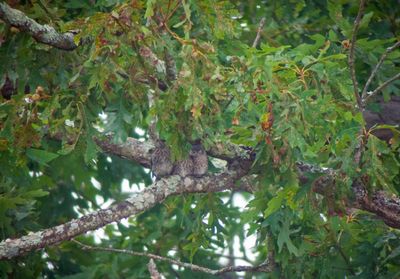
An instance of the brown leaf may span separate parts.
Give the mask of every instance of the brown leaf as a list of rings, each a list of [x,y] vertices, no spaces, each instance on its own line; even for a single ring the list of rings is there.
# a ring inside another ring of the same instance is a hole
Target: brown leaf
[[[272,126],[274,121],[274,117],[272,113],[268,112],[268,113],[263,114],[261,118],[261,127],[263,131],[268,131],[270,130]]]
[[[232,125],[236,125],[235,126],[239,125],[239,119],[236,117],[235,116],[232,120]]]
[[[350,41],[348,40],[343,40],[341,43],[343,48],[348,49],[350,48]]]
[[[35,94],[36,94],[40,95],[38,96],[43,95],[44,91],[44,88],[41,86],[37,86],[36,91],[35,89]]]

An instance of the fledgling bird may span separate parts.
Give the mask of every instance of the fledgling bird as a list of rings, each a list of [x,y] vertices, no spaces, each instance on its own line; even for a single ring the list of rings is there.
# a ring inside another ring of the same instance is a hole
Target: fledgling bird
[[[193,174],[193,169],[194,167],[192,159],[189,156],[188,158],[183,160],[179,161],[176,162],[174,167],[173,174],[180,175],[178,176],[184,177],[189,176]]]
[[[173,170],[173,166],[174,166],[171,160],[171,156],[170,151],[167,145],[162,140],[158,140],[155,144],[156,146],[152,153],[151,158],[151,170],[158,180],[159,179],[163,177],[167,176],[171,174]]]
[[[193,162],[193,176],[198,177],[200,177],[206,174],[208,170],[208,159],[207,154],[204,148],[201,143],[197,143],[193,144],[191,149],[189,155]]]

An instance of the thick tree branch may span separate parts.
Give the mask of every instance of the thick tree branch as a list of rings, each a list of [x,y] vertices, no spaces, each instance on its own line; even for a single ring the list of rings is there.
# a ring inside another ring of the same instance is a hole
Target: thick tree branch
[[[350,205],[348,206],[359,208],[375,214],[382,218],[386,224],[392,227],[400,228],[400,203],[397,204],[398,198],[383,198],[384,193],[379,191],[371,194],[373,195],[359,195],[365,191],[358,187],[354,188],[356,199],[356,205]],[[146,167],[150,167],[150,155],[151,149],[155,147],[150,142],[143,142],[129,137],[124,144],[112,144],[109,139],[102,141],[96,140],[97,144],[106,152],[132,160],[136,161]],[[214,145],[208,150],[208,154],[213,157],[222,159],[233,163],[242,161],[247,162],[251,162],[249,150],[234,144],[228,143],[224,144],[220,143]],[[297,166],[299,171],[299,176],[301,181],[306,179],[304,173],[320,173],[334,178],[335,172],[330,169],[317,167],[313,165],[301,162],[297,162]],[[247,176],[243,178],[238,189],[250,192],[254,192],[255,188],[251,177]],[[323,191],[317,190],[330,186],[322,184],[314,190],[318,193],[323,194]],[[329,182],[331,180],[326,178],[325,182]],[[366,189],[365,184],[362,189]]]
[[[157,181],[140,192],[136,193],[130,198],[107,209],[99,210],[78,219],[72,220],[64,224],[26,235],[17,239],[8,239],[0,243],[0,259],[9,259],[23,254],[27,252],[43,248],[47,246],[54,245],[82,234],[86,232],[100,228],[106,225],[140,213],[151,208],[157,204],[163,202],[167,197],[184,193],[206,193],[237,189],[236,182],[248,171],[238,167],[233,170],[227,170],[220,173],[207,175],[201,178],[186,177],[182,178],[176,175]]]
[[[132,138],[128,137],[125,142],[120,144],[112,143],[111,137],[107,137],[102,139],[98,138],[94,138],[94,140],[99,147],[105,152],[109,154],[115,155],[138,163],[147,168],[151,168],[151,162],[150,158],[151,150],[155,147],[153,143],[149,141],[142,141]]]
[[[377,191],[369,195],[366,190],[366,186],[361,183],[360,180],[356,180],[353,184],[353,190],[356,197],[356,201],[354,207],[373,213],[380,217],[388,226],[395,228],[400,229],[400,198],[394,196],[390,197],[382,191]]]
[[[353,29],[352,36],[350,43],[350,48],[349,52],[348,61],[350,72],[351,77],[354,89],[354,93],[359,109],[362,109],[362,104],[360,95],[358,89],[358,83],[356,77],[355,64],[354,66],[355,58],[354,53],[355,49],[356,39],[361,20],[363,16],[365,7],[365,0],[360,0],[359,9],[357,16],[355,20]]]
[[[210,174],[200,178],[172,176],[165,179],[161,179],[125,201],[118,204],[114,205],[107,209],[100,210],[58,226],[34,233],[31,233],[18,239],[8,239],[0,243],[0,259],[12,258],[33,250],[40,249],[50,245],[54,245],[89,231],[105,226],[105,225],[139,213],[151,208],[165,199],[170,196],[185,193],[193,193],[216,192],[227,190],[244,190],[252,191],[251,180],[244,180],[244,185],[238,186],[236,182],[246,174],[251,164],[251,159],[246,161],[248,164],[239,164],[240,160],[234,165],[234,169],[224,171],[217,174]],[[372,199],[366,193],[364,184],[359,187],[354,187],[357,202],[356,207],[376,214],[382,218],[387,225],[400,229],[400,203],[398,198],[388,198],[381,192],[377,192],[371,195]],[[140,141],[130,138],[124,146],[114,145],[109,142],[100,142],[102,148],[124,157],[132,159],[145,165],[149,165],[149,153],[152,147],[149,143]]]
[[[12,8],[6,3],[2,2],[0,5],[0,19],[4,20],[7,23],[29,34],[33,37],[39,42],[56,47],[57,48],[65,50],[74,50],[77,46],[74,41],[74,34],[69,32],[65,33],[59,33],[52,27],[48,25],[42,25],[38,23],[34,20],[28,17],[22,12],[18,10]]]
[[[98,138],[94,138],[95,142],[101,149],[107,153],[125,158],[129,160],[135,161],[147,168],[150,168],[150,157],[152,149],[156,146],[150,141],[140,141],[140,140],[128,137],[126,142],[118,144],[112,142],[111,136],[102,139]],[[249,160],[251,156],[251,149],[227,142],[223,143],[219,142],[208,148],[207,153],[212,157],[228,161],[229,162],[240,160]]]
[[[350,199],[347,205],[350,208],[357,208],[377,215],[389,226],[395,228],[400,228],[400,198],[393,195],[391,197],[386,193],[382,191],[376,191],[372,193],[367,192],[368,187],[361,182],[360,179],[356,179],[353,183],[352,189],[355,197],[351,202]],[[313,182],[313,192],[323,195],[332,191],[327,189],[333,186],[336,174],[334,170],[325,168],[321,168],[305,163],[297,163],[299,173],[300,181],[307,182],[308,180],[304,173],[321,173],[323,175]],[[246,184],[242,182],[242,187],[246,187]],[[244,177],[243,182],[245,182],[247,177]]]
[[[123,249],[119,249],[103,247],[99,247],[87,245],[75,240],[72,241],[76,243],[81,246],[84,250],[101,251],[106,252],[127,254],[130,255],[150,258],[152,260],[164,261],[182,267],[189,269],[193,271],[201,272],[210,274],[215,275],[220,275],[224,273],[233,272],[240,272],[244,271],[255,272],[271,272],[274,267],[273,260],[269,259],[265,262],[259,265],[255,266],[230,266],[216,270],[211,269],[197,265],[189,263],[182,262],[174,259],[153,254],[149,253],[139,252]]]

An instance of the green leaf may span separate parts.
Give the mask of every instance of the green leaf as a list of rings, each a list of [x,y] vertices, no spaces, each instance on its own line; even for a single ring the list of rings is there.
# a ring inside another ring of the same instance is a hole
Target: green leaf
[[[282,204],[284,200],[284,197],[281,195],[279,195],[273,198],[268,202],[268,206],[266,210],[264,212],[264,216],[267,217],[281,208]]]
[[[26,151],[26,155],[31,159],[34,161],[38,162],[40,164],[46,165],[46,164],[59,156],[59,154],[54,153],[38,149],[30,148]]]
[[[144,17],[148,20],[149,19],[154,15],[154,11],[155,5],[157,2],[156,0],[148,0],[146,3],[146,9]]]
[[[41,189],[36,189],[38,190],[29,191],[23,194],[23,197],[28,198],[34,198],[46,196],[50,193],[47,191],[45,191]]]
[[[337,1],[329,0],[328,3],[328,9],[330,18],[342,29],[342,33],[347,37],[349,38],[351,35],[352,29],[352,25],[343,17],[342,12],[343,4]]]
[[[372,10],[371,12],[364,14],[364,15],[360,22],[360,27],[358,28],[362,29],[367,28],[374,14],[374,13]]]
[[[300,255],[299,252],[298,248],[294,245],[290,238],[290,234],[291,234],[300,230],[300,228],[295,231],[291,231],[290,228],[290,221],[286,219],[283,222],[278,235],[277,243],[279,248],[279,252],[281,252],[285,244],[287,248],[290,253],[293,254],[298,257]]]
[[[384,262],[387,262],[389,260],[397,257],[400,256],[400,246],[397,247],[385,258]]]

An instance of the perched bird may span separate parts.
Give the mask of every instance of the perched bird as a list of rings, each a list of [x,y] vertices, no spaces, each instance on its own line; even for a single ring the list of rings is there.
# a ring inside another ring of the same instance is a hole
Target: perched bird
[[[152,153],[151,158],[151,168],[153,173],[157,179],[173,174],[178,175],[182,177],[191,176],[200,177],[207,173],[208,167],[208,160],[206,152],[203,146],[199,143],[193,144],[189,154],[188,158],[172,163],[171,158],[171,154],[169,149],[165,142],[161,140],[157,140],[155,144],[155,148]]]
[[[151,158],[151,170],[158,180],[159,179],[163,177],[167,176],[171,174],[173,170],[173,166],[174,166],[171,160],[171,156],[170,151],[167,145],[161,140],[157,140],[155,144],[156,146],[152,153]]]
[[[189,155],[193,162],[193,176],[198,177],[200,177],[206,174],[208,170],[208,159],[207,154],[204,148],[201,144],[202,143],[196,143],[194,144],[193,144],[191,149]]]
[[[192,159],[189,156],[189,158],[179,161],[176,162],[174,167],[173,174],[180,175],[178,176],[184,177],[189,176],[193,174],[193,167],[194,167]]]

